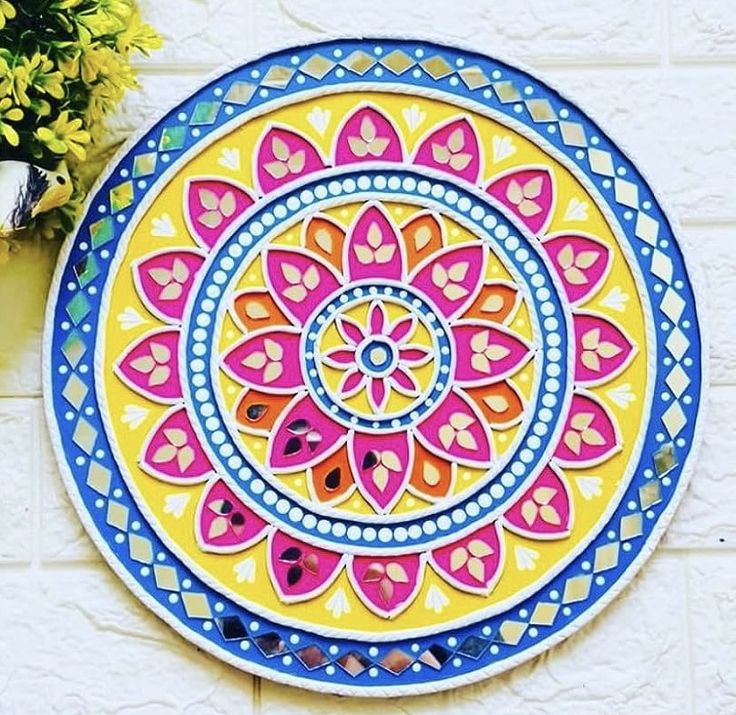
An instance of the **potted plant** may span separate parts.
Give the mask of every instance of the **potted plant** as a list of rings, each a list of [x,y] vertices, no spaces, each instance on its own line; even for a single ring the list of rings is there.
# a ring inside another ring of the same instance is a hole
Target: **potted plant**
[[[115,146],[105,142],[105,120],[129,89],[138,87],[131,58],[137,54],[146,54],[161,46],[161,38],[141,17],[134,0],[0,0],[0,263],[5,262],[29,234],[56,237],[71,232],[83,198]]]

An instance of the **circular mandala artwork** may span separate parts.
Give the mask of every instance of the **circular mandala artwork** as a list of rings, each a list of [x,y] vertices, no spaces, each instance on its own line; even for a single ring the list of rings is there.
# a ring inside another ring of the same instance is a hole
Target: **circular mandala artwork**
[[[334,41],[271,55],[230,71],[203,88],[130,143],[92,197],[75,239],[66,246],[54,283],[47,330],[46,393],[53,438],[72,499],[93,539],[121,578],[150,608],[198,646],[239,667],[276,680],[337,693],[386,695],[442,689],[497,673],[552,646],[589,619],[627,583],[655,545],[684,488],[702,389],[700,332],[692,287],[670,225],[644,179],[607,136],[569,101],[525,73],[487,57],[430,43],[394,41]]]

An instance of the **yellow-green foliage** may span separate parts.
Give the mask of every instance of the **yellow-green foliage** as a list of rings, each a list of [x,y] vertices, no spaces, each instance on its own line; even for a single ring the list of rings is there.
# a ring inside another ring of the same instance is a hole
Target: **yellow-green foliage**
[[[146,53],[161,46],[161,39],[151,27],[142,21],[134,0],[0,0],[0,160],[13,159],[27,161],[46,168],[57,168],[63,161],[73,179],[74,192],[68,204],[36,218],[24,234],[36,233],[50,238],[71,231],[82,199],[110,153],[104,142],[104,119],[121,99],[127,90],[138,86],[129,60],[136,53]],[[0,262],[7,258],[13,246],[10,241],[0,239]]]

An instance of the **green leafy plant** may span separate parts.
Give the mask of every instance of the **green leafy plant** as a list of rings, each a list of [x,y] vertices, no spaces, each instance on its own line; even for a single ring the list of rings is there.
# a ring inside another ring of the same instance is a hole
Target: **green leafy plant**
[[[22,238],[32,234],[54,237],[71,232],[82,200],[115,147],[105,143],[105,118],[116,106],[127,90],[138,86],[130,59],[136,54],[146,54],[161,46],[161,39],[151,26],[142,21],[134,0],[0,0],[0,160],[21,160],[49,169],[64,167],[70,174],[74,188],[71,198],[65,205],[38,216],[19,234],[0,238],[0,262],[6,260]]]

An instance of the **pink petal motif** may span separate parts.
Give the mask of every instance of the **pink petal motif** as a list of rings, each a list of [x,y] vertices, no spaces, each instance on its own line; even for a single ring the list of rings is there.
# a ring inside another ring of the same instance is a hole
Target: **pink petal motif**
[[[265,534],[269,525],[239,499],[231,488],[222,480],[218,479],[206,487],[200,501],[195,526],[195,535],[200,548],[204,551],[220,553],[231,553],[241,551],[259,541]]]
[[[420,145],[415,154],[414,163],[426,166],[452,174],[472,183],[476,183],[479,177],[480,161],[479,143],[473,126],[467,118],[460,118],[450,122],[432,132]]]
[[[399,234],[389,216],[377,205],[369,204],[356,218],[349,232],[349,237],[345,244],[344,270],[351,280],[375,279],[401,280],[405,264],[402,244],[399,238]]]
[[[417,553],[408,555],[387,557],[355,556],[350,565],[348,573],[356,593],[371,611],[385,618],[393,618],[408,607],[417,595],[422,581],[424,562]]]
[[[268,463],[272,469],[282,472],[290,472],[299,471],[318,463],[338,449],[347,436],[347,429],[338,424],[324,414],[309,396],[304,395],[297,398],[282,414],[270,434],[268,449]]]
[[[311,141],[292,130],[279,127],[272,127],[262,138],[257,151],[257,180],[262,192],[267,193],[299,177],[325,168],[325,164]]]
[[[363,326],[345,315],[337,317],[336,326],[338,331],[342,337],[349,346],[357,346],[366,338],[366,332]]]
[[[398,319],[393,323],[391,325],[388,332],[390,338],[397,344],[403,344],[411,338],[417,326],[417,318],[413,315],[408,315]]]
[[[488,596],[502,574],[504,559],[499,525],[495,523],[483,527],[455,542],[435,550],[430,554],[431,562],[440,575],[455,587],[468,592]]]
[[[356,362],[356,353],[355,348],[351,345],[331,349],[324,354],[322,360],[329,366],[344,370],[351,367],[355,366]]]
[[[529,169],[516,169],[492,180],[486,188],[487,193],[494,197],[535,234],[541,234],[549,221],[552,212],[554,200],[554,190],[551,172],[546,169],[527,168]]]
[[[577,304],[592,296],[599,288],[608,274],[612,258],[610,250],[606,245],[591,237],[571,234],[565,234],[545,240],[542,245],[549,255],[553,265],[562,280],[565,291],[571,303]]]
[[[185,217],[188,228],[196,240],[206,249],[211,249],[230,226],[235,223],[255,201],[244,187],[226,180],[203,178],[188,180],[185,201]]]
[[[134,264],[133,275],[137,291],[146,308],[155,316],[167,322],[179,322],[183,317],[186,301],[198,271],[204,262],[204,258],[199,251],[190,249],[177,249],[156,252],[145,257],[141,261]]]
[[[285,313],[293,318],[298,325],[302,325],[323,301],[339,288],[339,282],[332,270],[308,251],[279,248],[272,248],[267,251],[266,262],[266,279],[271,289],[272,296]]]
[[[368,316],[368,323],[371,335],[383,335],[387,320],[384,305],[380,302],[376,302],[371,305]]]
[[[496,324],[479,321],[457,321],[451,328],[456,347],[456,370],[455,379],[458,384],[474,386],[495,382],[505,378],[518,371],[532,355],[531,349],[522,339]]]
[[[576,343],[576,355],[575,378],[576,382],[591,384],[600,384],[611,379],[626,367],[635,353],[634,346],[618,327],[603,317],[588,313],[577,313],[573,315]]]
[[[178,354],[179,338],[180,334],[178,329],[167,328],[150,332],[131,345],[115,366],[116,374],[130,387],[140,394],[157,402],[170,403],[177,401],[182,395],[179,377]]]
[[[378,513],[385,513],[390,511],[402,495],[410,475],[413,458],[413,441],[407,432],[399,432],[392,434],[371,435],[355,432],[349,444],[349,451],[352,468],[357,485],[365,498]]]
[[[573,398],[562,436],[554,455],[558,463],[574,468],[598,465],[620,450],[621,444],[617,429],[613,419],[603,405],[589,393],[576,393]]]
[[[567,486],[561,476],[550,466],[546,466],[531,486],[503,516],[506,524],[521,535],[539,539],[555,539],[567,536],[572,526],[572,505]]]
[[[281,600],[287,604],[309,600],[324,592],[334,581],[339,573],[342,562],[342,555],[295,539],[277,530],[270,539],[268,557],[268,564],[273,584]]]
[[[303,225],[303,246],[328,262],[338,270],[342,269],[343,246],[346,233],[344,227],[336,222],[329,215],[318,213],[308,216]]]
[[[403,154],[398,133],[390,121],[381,112],[371,107],[363,107],[354,112],[346,121],[337,139],[334,153],[336,165],[347,164],[368,161],[385,161],[398,162],[402,161]]]
[[[460,314],[474,299],[481,287],[485,262],[485,248],[481,244],[475,243],[471,245],[463,245],[449,248],[437,253],[431,259],[419,265],[409,283],[430,298],[445,317],[452,318]]]
[[[433,355],[431,350],[423,346],[415,345],[409,345],[399,349],[400,362],[404,365],[412,367],[417,367],[427,363],[431,359]]]
[[[492,450],[489,436],[484,426],[484,420],[461,391],[451,391],[424,422],[417,428],[417,435],[430,451],[457,462],[473,466],[486,466],[491,462]]]
[[[380,414],[384,410],[390,396],[390,393],[388,387],[384,378],[371,378],[369,387],[368,398],[372,408],[376,414]]]
[[[299,360],[300,330],[295,328],[264,329],[251,334],[232,348],[223,358],[223,363],[226,370],[234,379],[246,385],[253,386],[268,392],[293,392],[304,384]]]
[[[340,395],[344,398],[348,398],[358,393],[363,387],[366,379],[364,373],[356,369],[356,370],[347,371],[340,384]]]
[[[420,387],[417,381],[413,376],[411,372],[400,366],[393,371],[389,377],[389,382],[394,389],[407,396],[414,396],[418,395],[420,391]]]
[[[163,480],[180,484],[185,483],[195,483],[205,480],[212,471],[212,466],[204,452],[195,434],[185,408],[176,408],[164,415],[163,419],[155,426],[146,441],[140,461],[140,467],[153,476]]]

